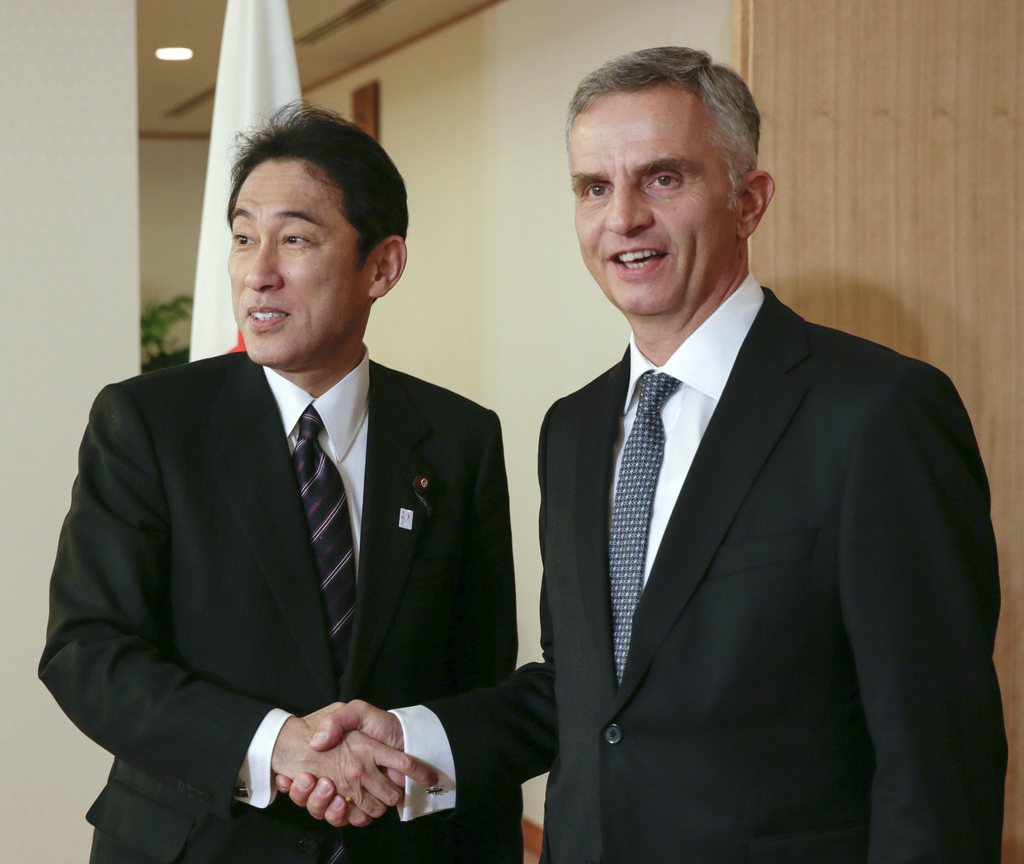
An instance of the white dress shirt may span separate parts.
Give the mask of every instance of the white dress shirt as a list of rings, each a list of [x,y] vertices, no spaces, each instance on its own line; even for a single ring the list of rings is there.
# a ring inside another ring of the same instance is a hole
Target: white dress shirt
[[[358,581],[359,545],[366,456],[369,379],[369,356],[364,346],[363,357],[357,367],[317,399],[266,366],[264,372],[278,408],[290,452],[294,452],[298,436],[298,422],[305,409],[312,403],[325,425],[318,438],[321,447],[339,471],[345,487],[352,532],[356,576]],[[266,716],[252,738],[239,778],[240,784],[249,789],[249,795],[241,799],[253,806],[263,808],[270,804],[276,793],[272,786],[271,761],[273,750],[282,727],[291,714],[281,709],[272,709]]]
[[[764,293],[756,279],[749,273],[741,284],[673,354],[662,367],[656,367],[640,352],[632,335],[630,341],[630,374],[617,442],[615,467],[609,501],[613,501],[621,462],[623,444],[632,429],[638,403],[637,379],[648,370],[664,372],[681,381],[682,385],[662,406],[662,419],[665,431],[665,450],[652,505],[644,577],[646,584],[669,519],[701,440],[725,387],[740,349],[764,300]],[[403,820],[455,806],[455,768],[450,746],[442,725],[435,714],[422,706],[392,711],[402,723],[406,752],[442,769],[453,781],[443,795],[426,796],[419,784],[406,780],[406,803],[399,812]]]
[[[661,367],[654,366],[639,350],[632,334],[630,340],[630,372],[619,435],[615,445],[616,460],[609,502],[613,502],[621,464],[623,445],[632,429],[639,400],[638,381],[646,371],[665,372],[683,383],[665,402],[662,409],[662,420],[665,431],[665,449],[652,504],[644,576],[645,586],[673,509],[700,443],[724,389],[741,346],[763,302],[764,294],[756,280],[748,274],[744,281],[693,334],[689,336]]]

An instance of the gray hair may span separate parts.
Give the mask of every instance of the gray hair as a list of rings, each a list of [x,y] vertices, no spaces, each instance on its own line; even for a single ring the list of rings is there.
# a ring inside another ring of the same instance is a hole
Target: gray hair
[[[627,54],[610,61],[585,77],[579,84],[569,106],[566,128],[567,141],[577,117],[599,98],[616,93],[631,93],[662,85],[668,85],[687,89],[699,97],[711,114],[715,125],[711,142],[721,151],[734,194],[742,175],[756,168],[760,126],[760,115],[749,89],[736,72],[726,65],[714,63],[707,52],[681,47],[662,47],[646,49]]]

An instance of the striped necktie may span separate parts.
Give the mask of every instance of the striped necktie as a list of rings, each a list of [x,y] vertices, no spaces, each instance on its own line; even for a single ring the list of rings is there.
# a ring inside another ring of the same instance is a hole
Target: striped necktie
[[[324,604],[332,652],[339,681],[344,671],[351,634],[356,595],[354,549],[345,488],[339,473],[319,445],[318,436],[324,425],[318,413],[311,404],[304,411],[299,422],[299,433],[293,456],[293,460],[311,537],[312,546],[320,574],[320,588]]]

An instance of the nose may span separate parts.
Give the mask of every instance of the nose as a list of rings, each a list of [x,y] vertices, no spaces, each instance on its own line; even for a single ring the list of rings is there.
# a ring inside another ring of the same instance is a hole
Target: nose
[[[652,211],[642,192],[628,187],[615,189],[607,212],[607,227],[614,233],[625,236],[631,236],[649,227],[652,222]]]
[[[261,292],[280,288],[283,282],[280,271],[278,253],[272,244],[261,244],[248,259],[249,266],[244,279],[245,287],[251,290]]]

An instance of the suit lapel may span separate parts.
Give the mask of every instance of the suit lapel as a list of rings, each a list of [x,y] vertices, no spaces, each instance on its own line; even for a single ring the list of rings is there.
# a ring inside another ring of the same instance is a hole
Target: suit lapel
[[[668,524],[635,616],[629,658],[615,704],[621,706],[637,687],[665,637],[683,611],[703,577],[759,471],[788,424],[807,388],[785,374],[809,352],[803,322],[766,290],[765,301],[738,356],[724,392],[699,447]]]
[[[283,617],[314,679],[324,692],[325,704],[336,699],[337,691],[323,617],[316,566],[280,417],[261,368],[246,359],[233,366],[225,381],[223,392],[210,418],[220,455],[213,468],[229,506],[235,510],[244,537],[260,567]]]
[[[611,630],[608,554],[609,504],[614,462],[613,450],[617,436],[629,377],[629,351],[623,359],[585,393],[579,411],[580,423],[575,477],[576,493],[576,539],[578,570],[584,617],[588,623],[599,663],[607,670],[609,686],[614,690],[615,682]]]
[[[350,698],[359,693],[394,619],[405,584],[410,572],[417,540],[430,516],[425,505],[415,496],[413,479],[424,475],[432,485],[438,482],[431,467],[417,453],[415,445],[429,433],[430,427],[412,405],[396,374],[371,362],[369,395],[368,428],[357,595],[352,644],[343,683],[342,698]],[[411,528],[399,524],[400,512],[404,509],[412,514]]]

